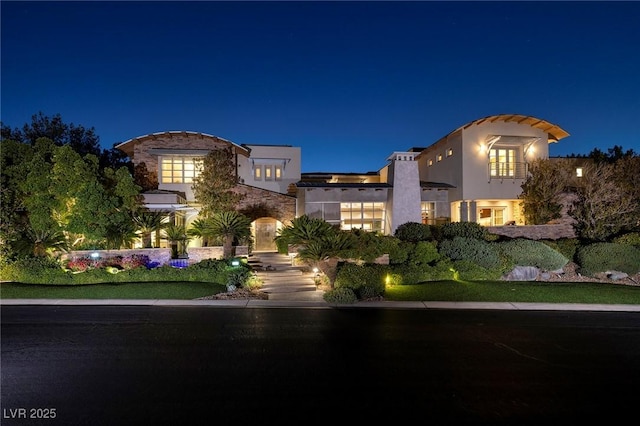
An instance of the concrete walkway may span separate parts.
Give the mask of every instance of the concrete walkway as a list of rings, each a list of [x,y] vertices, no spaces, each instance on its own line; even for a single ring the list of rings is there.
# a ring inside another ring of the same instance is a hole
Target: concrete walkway
[[[263,283],[261,291],[267,294],[269,301],[299,301],[324,302],[323,297],[324,292],[317,289],[314,280],[314,273],[308,270],[308,267],[298,266],[294,266],[290,257],[276,252],[254,252],[249,258],[249,262],[254,268],[258,276],[262,279]]]

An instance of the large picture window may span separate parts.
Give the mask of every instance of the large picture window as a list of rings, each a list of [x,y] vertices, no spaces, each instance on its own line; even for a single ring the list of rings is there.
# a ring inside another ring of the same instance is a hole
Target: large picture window
[[[368,231],[374,231],[385,232],[385,203],[381,202],[350,202],[350,203],[340,203],[341,229],[349,230],[358,228]]]
[[[199,174],[198,166],[194,158],[186,157],[163,157],[161,161],[161,182],[164,183],[183,184],[188,183],[192,183],[194,178]]]
[[[436,211],[435,210],[435,202],[421,202],[421,211],[422,223],[431,225],[435,224]]]

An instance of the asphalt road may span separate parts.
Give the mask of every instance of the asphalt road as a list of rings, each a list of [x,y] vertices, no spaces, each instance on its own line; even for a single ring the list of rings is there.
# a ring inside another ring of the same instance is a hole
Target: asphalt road
[[[602,421],[612,424],[637,413],[640,382],[640,312],[568,312],[461,310],[223,308],[219,307],[3,306],[1,314],[1,425],[180,425],[325,424],[372,421],[416,424],[563,425]]]

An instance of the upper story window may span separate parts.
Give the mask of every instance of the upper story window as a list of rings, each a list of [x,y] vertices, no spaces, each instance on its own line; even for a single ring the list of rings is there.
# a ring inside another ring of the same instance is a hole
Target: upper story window
[[[255,180],[281,180],[283,176],[283,167],[279,165],[255,165],[253,174]]]
[[[438,162],[442,161],[443,156],[441,155],[443,154],[438,154],[437,159]]]
[[[192,183],[194,178],[198,175],[200,171],[194,158],[186,157],[163,157],[161,161],[161,182],[166,183],[179,184]]]
[[[433,164],[433,159],[429,159],[428,164],[430,166],[434,165]]]
[[[447,157],[449,157],[453,155],[453,149],[451,148],[450,147],[447,151]]]
[[[516,166],[517,150],[508,148],[492,148],[489,152],[489,159],[490,177],[516,177]]]

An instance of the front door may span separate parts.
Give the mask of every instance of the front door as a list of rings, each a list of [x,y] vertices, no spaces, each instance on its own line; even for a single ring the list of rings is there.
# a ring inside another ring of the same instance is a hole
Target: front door
[[[274,239],[276,236],[277,220],[272,218],[260,218],[255,221],[255,251],[277,251],[276,245]]]

